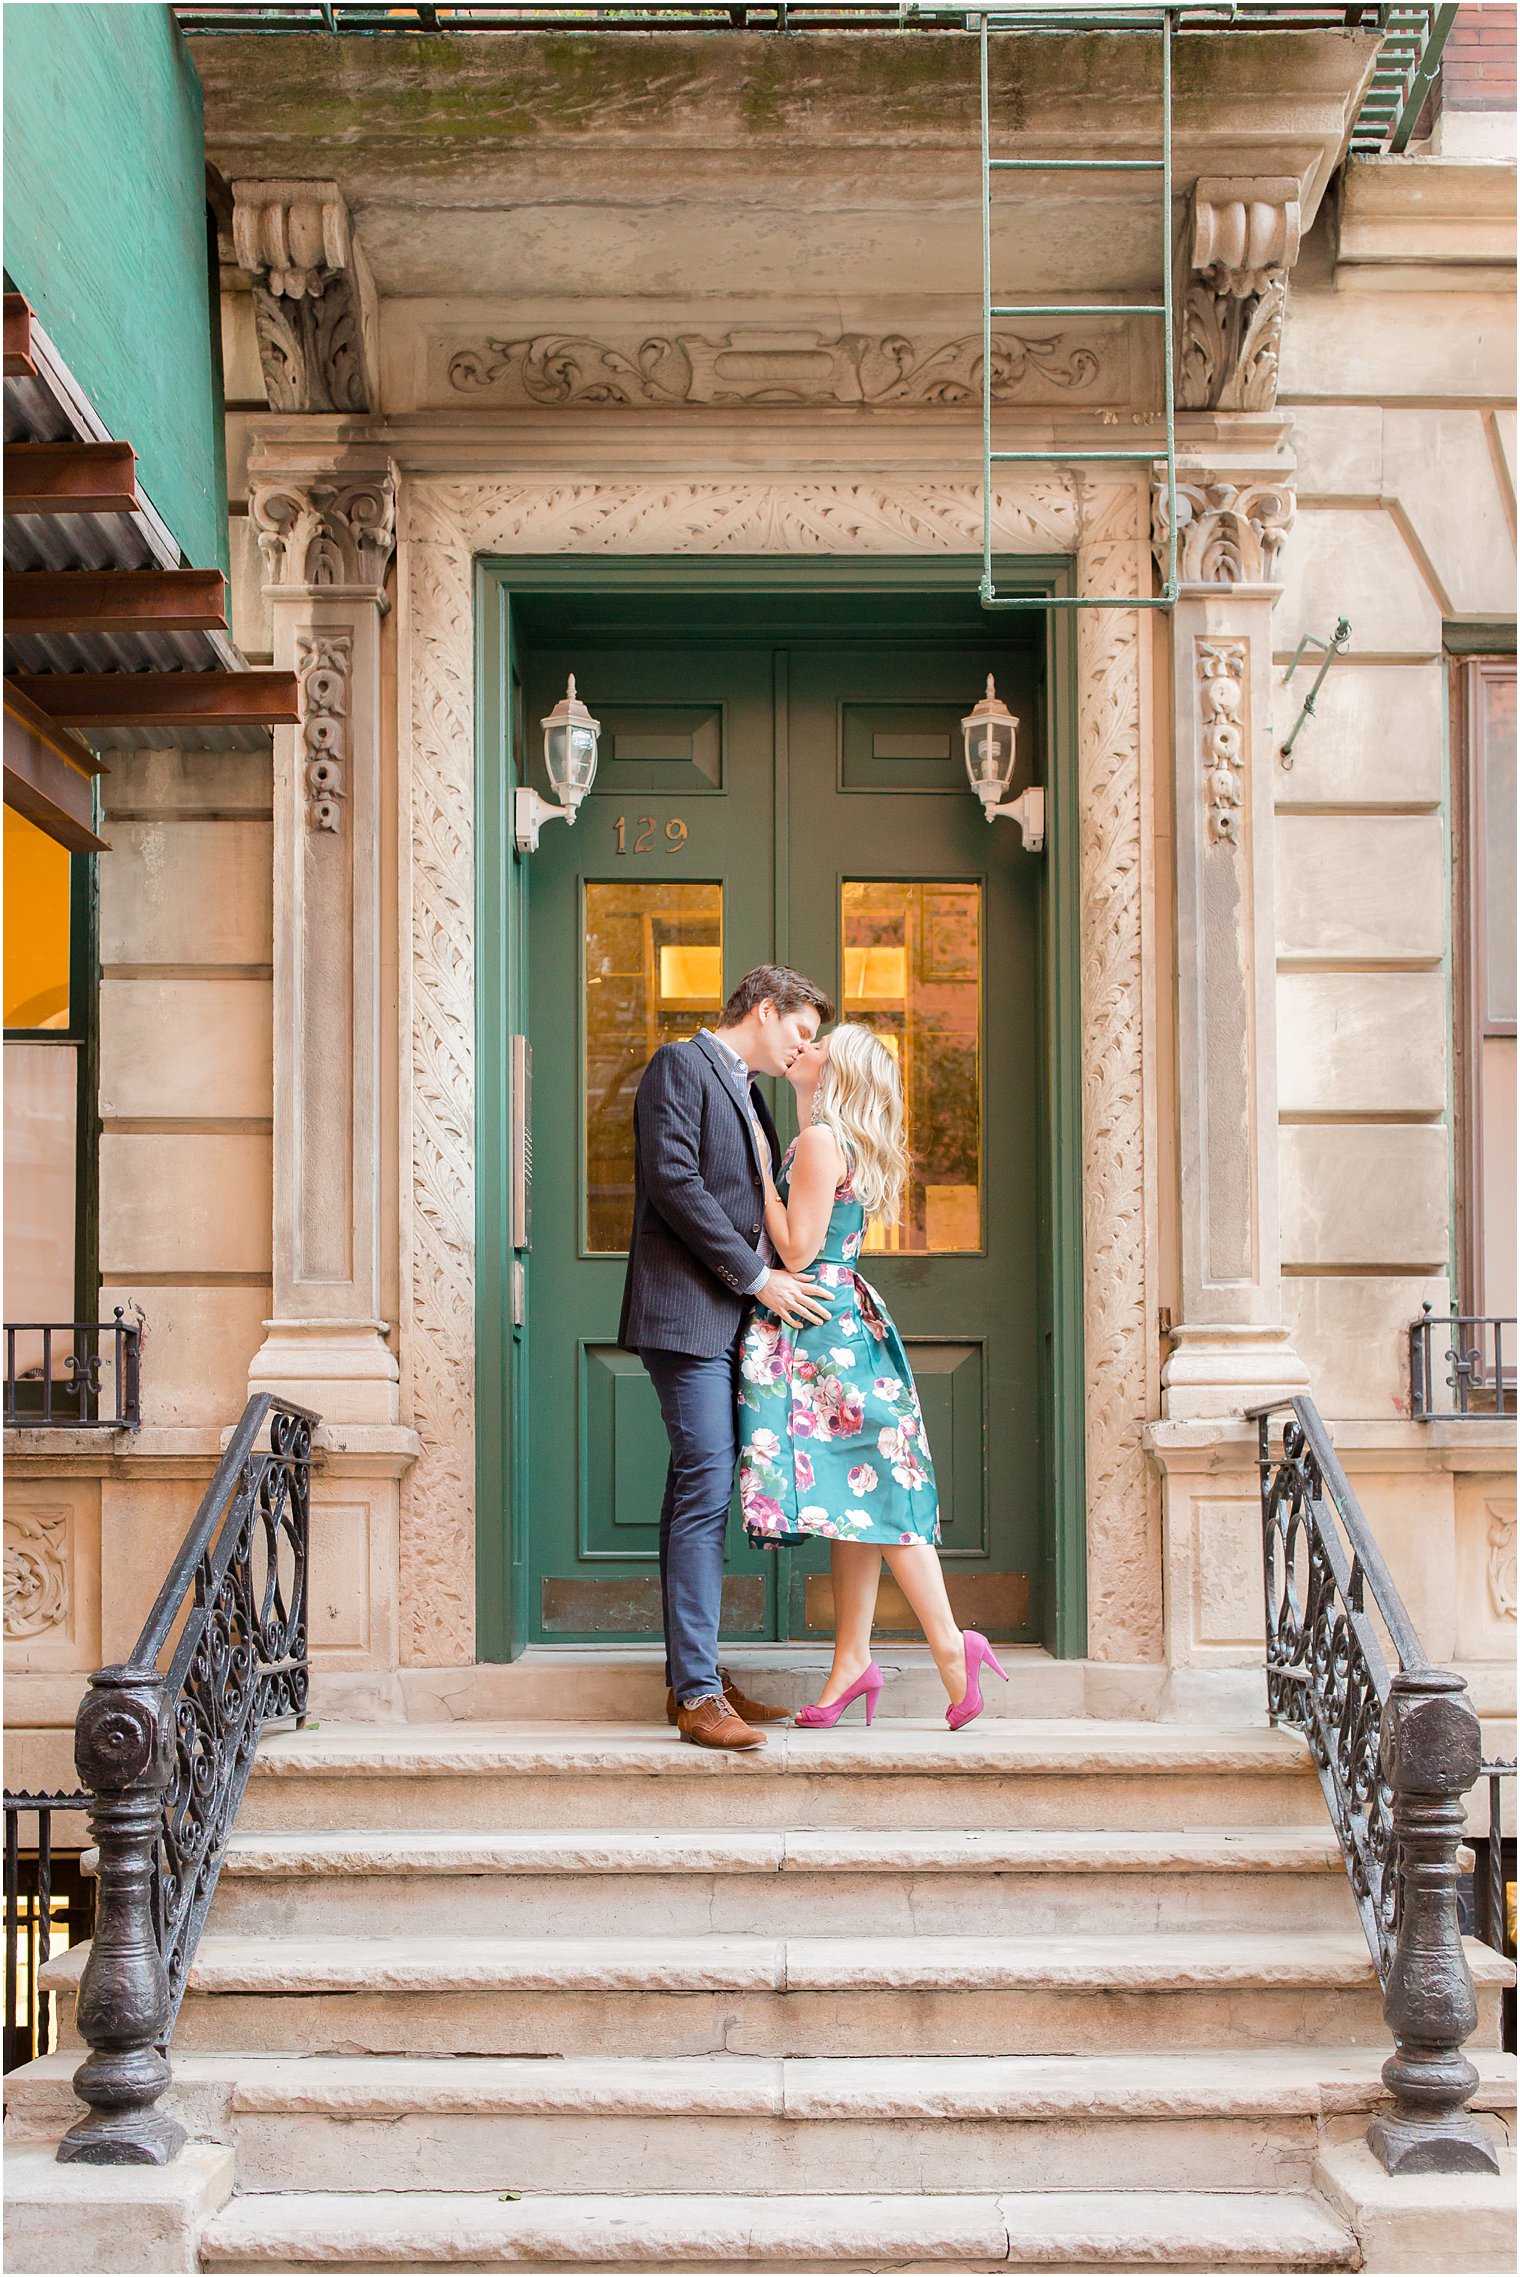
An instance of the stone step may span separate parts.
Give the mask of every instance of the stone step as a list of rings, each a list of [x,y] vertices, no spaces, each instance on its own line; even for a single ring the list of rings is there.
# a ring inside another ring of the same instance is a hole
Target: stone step
[[[1387,2047],[1379,1988],[1361,1935],[1195,1932],[1133,1936],[764,1938],[738,1936],[503,1939],[461,1937],[203,1938],[177,2025],[177,2049],[250,2048],[299,2053],[895,2056],[1214,2048],[1270,2042]],[[1497,2045],[1499,1990],[1514,1978],[1509,1963],[1473,1942],[1467,1952],[1480,1996],[1476,2045]],[[70,1989],[89,1949],[81,1945],[48,1965],[42,1983]]]
[[[542,1935],[766,1933],[792,1908],[813,1933],[844,1933],[868,1919],[874,1934],[907,1936],[926,1925],[943,1935],[1064,1933],[1075,1921],[1091,1932],[1192,1928],[1357,1928],[1354,1905],[1334,1835],[1321,1827],[1107,1832],[723,1828],[684,1829],[570,1828],[523,1832],[362,1830],[235,1834],[229,1846],[210,1922],[213,1933],[396,1936],[445,1920],[456,1933]]]
[[[1209,2053],[882,2060],[395,2058],[176,2055],[173,2104],[193,2137],[235,2144],[239,2190],[529,2192],[783,2195],[797,2191],[853,2194],[1018,2188],[1081,2189],[1100,2176],[1106,2188],[1279,2189],[1308,2187],[1327,2123],[1360,2122],[1390,2101],[1379,2078],[1383,2049],[1264,2048]],[[76,2116],[70,2059],[54,2055],[7,2079],[7,2126],[12,2139],[56,2139]],[[1514,2059],[1482,2052],[1476,2109],[1514,2115]]]
[[[984,2195],[790,2196],[782,2198],[525,2196],[513,2202],[455,2194],[413,2194],[384,2201],[363,2194],[259,2195],[235,2198],[202,2234],[202,2267],[218,2271],[468,2270],[712,2272],[721,2269],[790,2273],[945,2269],[967,2272],[998,2269],[1120,2271],[1330,2270],[1357,2266],[1352,2230],[1322,2199],[1309,2193],[1113,2192]]]
[[[709,1752],[681,1742],[669,1728],[568,1725],[331,1726],[269,1736],[257,1754],[239,1821],[241,1831],[437,1830],[711,1826],[1163,1830],[1323,1823],[1323,1803],[1302,1737],[1262,1726],[1206,1732],[1194,1727],[1050,1719],[973,1725],[960,1734],[902,1722],[881,1730],[804,1731],[774,1726],[765,1749],[741,1754]]]

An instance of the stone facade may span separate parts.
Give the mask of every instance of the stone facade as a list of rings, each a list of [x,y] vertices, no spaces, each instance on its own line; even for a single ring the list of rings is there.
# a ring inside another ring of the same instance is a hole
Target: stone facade
[[[317,1689],[346,1709],[396,1713],[409,1678],[474,1663],[473,558],[478,554],[974,555],[979,542],[975,184],[948,118],[967,90],[956,43],[927,42],[923,98],[888,115],[898,172],[857,188],[886,98],[867,68],[813,104],[805,153],[793,147],[801,85],[737,113],[713,71],[751,72],[751,44],[669,43],[667,86],[651,119],[608,84],[594,150],[563,120],[548,46],[513,46],[546,109],[531,152],[481,125],[448,178],[399,126],[348,149],[296,99],[299,41],[203,42],[210,151],[234,186],[224,294],[236,633],[246,653],[300,673],[305,716],[272,756],[136,752],[112,758],[102,881],[103,1299],[144,1313],[146,1424],[133,1445],[30,1444],[13,1457],[6,1588],[17,1784],[60,1783],[81,1672],[124,1651],[248,1388],[286,1388],[327,1417],[315,1508]],[[1447,1303],[1453,1156],[1444,636],[1514,625],[1513,186],[1501,160],[1417,155],[1333,172],[1360,66],[1353,39],[1278,41],[1278,60],[1221,39],[1215,82],[1181,99],[1177,607],[1095,612],[1079,619],[1080,932],[1090,1657],[1182,1671],[1249,1669],[1260,1651],[1252,1400],[1308,1387],[1326,1416],[1433,1657],[1462,1663],[1487,1713],[1506,1714],[1515,1624],[1513,1435],[1498,1425],[1411,1423],[1403,1331],[1424,1300]],[[1103,318],[998,333],[994,392],[1009,441],[1053,456],[998,489],[998,548],[1072,559],[1078,591],[1108,600],[1152,590],[1173,538],[1151,467],[1061,468],[1060,449],[1159,445],[1154,326]],[[1008,253],[1016,298],[1071,295],[1086,259],[1098,298],[1138,295],[1148,241],[1128,204],[1084,208],[1061,192]],[[1348,615],[1355,629],[1285,767],[1278,757],[1311,674],[1283,680],[1296,646]],[[1091,138],[1091,113],[1049,55],[1043,132]],[[1149,130],[1142,83],[1125,84],[1114,146],[1139,151]],[[397,48],[371,42],[365,96],[378,120]],[[444,105],[489,92],[490,67],[472,49]],[[680,163],[690,187],[668,200],[651,169]]]

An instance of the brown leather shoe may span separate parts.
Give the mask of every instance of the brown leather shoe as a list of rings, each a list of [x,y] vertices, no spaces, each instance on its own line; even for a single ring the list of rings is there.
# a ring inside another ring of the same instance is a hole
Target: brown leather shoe
[[[789,1710],[759,1703],[748,1697],[739,1687],[731,1673],[720,1665],[718,1670],[726,1702],[736,1716],[753,1725],[782,1722],[788,1719]],[[678,1720],[675,1693],[668,1687],[666,1698],[667,1723],[675,1727]]]
[[[764,1735],[754,1730],[730,1710],[724,1700],[716,1696],[707,1696],[688,1708],[678,1708],[677,1727],[682,1740],[710,1749],[751,1750],[767,1745]]]

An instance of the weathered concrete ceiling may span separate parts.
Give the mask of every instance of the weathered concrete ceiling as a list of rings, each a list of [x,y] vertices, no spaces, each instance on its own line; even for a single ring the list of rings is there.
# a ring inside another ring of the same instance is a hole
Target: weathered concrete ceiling
[[[957,319],[979,303],[977,43],[963,34],[901,35],[655,35],[638,39],[508,34],[397,40],[303,36],[213,37],[191,42],[204,85],[209,156],[227,177],[337,178],[382,296],[559,306],[635,299],[651,308],[702,303],[851,308],[956,304]],[[1341,150],[1378,44],[1370,34],[1249,32],[1183,37],[1176,42],[1176,189],[1180,200],[1198,175],[1297,177],[1308,225]],[[994,39],[994,142],[1005,155],[1151,156],[1159,143],[1159,58],[1155,39],[1106,35]],[[1158,281],[1156,183],[1138,177],[1003,177],[997,189],[999,296],[1141,294]]]

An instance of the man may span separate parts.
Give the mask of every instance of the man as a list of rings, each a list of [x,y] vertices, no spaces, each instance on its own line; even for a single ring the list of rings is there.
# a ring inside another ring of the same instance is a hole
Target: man
[[[618,1345],[639,1354],[654,1384],[671,1448],[659,1533],[669,1713],[684,1739],[709,1748],[753,1748],[766,1744],[752,1722],[777,1720],[784,1712],[748,1702],[716,1664],[726,1530],[736,1465],[739,1346],[751,1299],[763,1296],[767,1308],[794,1326],[826,1320],[830,1310],[815,1279],[776,1266],[763,1223],[762,1149],[775,1172],[780,1151],[772,1119],[752,1077],[781,1075],[834,1012],[824,993],[795,970],[762,965],[737,984],[714,1030],[658,1048],[645,1071],[635,1097],[635,1205]]]

